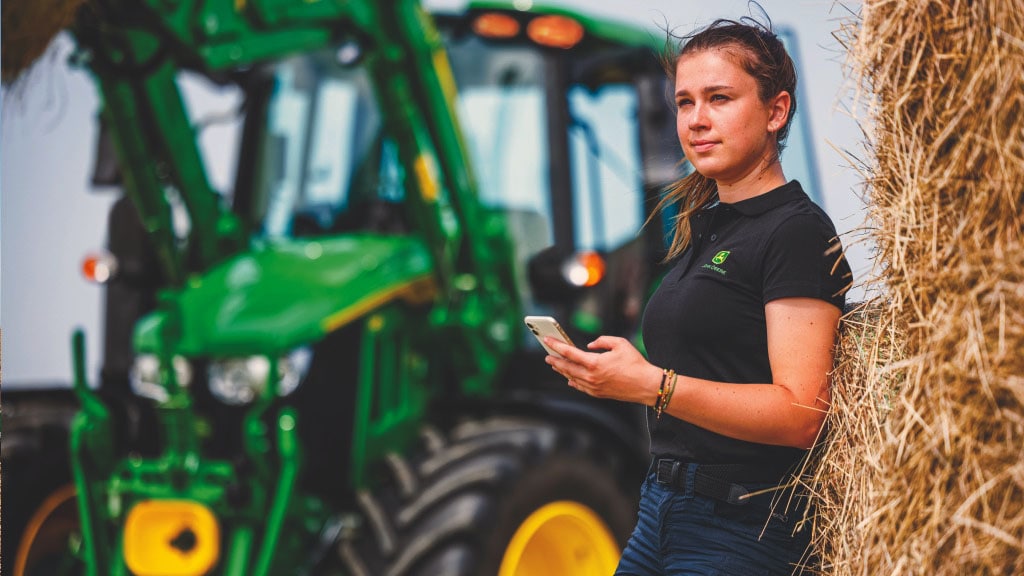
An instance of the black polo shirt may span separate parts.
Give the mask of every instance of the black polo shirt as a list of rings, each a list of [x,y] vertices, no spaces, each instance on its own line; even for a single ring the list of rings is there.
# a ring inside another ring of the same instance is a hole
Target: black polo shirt
[[[690,377],[730,383],[771,383],[772,375],[768,354],[765,305],[772,300],[790,297],[820,298],[842,309],[845,291],[853,279],[830,219],[804,192],[798,182],[793,181],[763,194],[734,204],[714,203],[691,217],[692,243],[668,273],[646,306],[643,323],[643,340],[651,363]],[[706,463],[745,464],[786,471],[803,456],[804,450],[732,439],[664,414],[658,421],[649,409],[652,455]]]

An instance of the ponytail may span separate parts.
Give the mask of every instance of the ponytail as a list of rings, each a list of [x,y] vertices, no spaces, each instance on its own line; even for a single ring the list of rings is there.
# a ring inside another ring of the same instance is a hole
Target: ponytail
[[[676,204],[681,208],[674,219],[674,229],[673,238],[664,261],[669,261],[679,256],[689,245],[692,239],[690,220],[691,216],[711,203],[717,195],[717,186],[713,180],[704,176],[698,172],[694,171],[669,186],[652,215],[659,213],[669,205]]]

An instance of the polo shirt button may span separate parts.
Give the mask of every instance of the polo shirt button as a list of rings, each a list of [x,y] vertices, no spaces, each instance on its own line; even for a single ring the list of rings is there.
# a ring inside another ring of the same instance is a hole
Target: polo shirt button
[[[710,238],[711,241],[713,242],[717,240],[717,236],[716,234],[712,234]]]

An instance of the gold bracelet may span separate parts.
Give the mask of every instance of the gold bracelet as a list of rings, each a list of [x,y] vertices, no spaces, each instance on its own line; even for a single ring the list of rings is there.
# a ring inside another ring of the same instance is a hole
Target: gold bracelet
[[[668,370],[663,368],[662,372],[663,372],[656,399],[653,408],[657,409],[657,406],[661,403],[663,396],[665,392],[665,387],[668,376]]]
[[[673,372],[671,379],[669,383],[668,388],[662,409],[666,411],[669,406],[673,396],[676,385],[678,374]]]
[[[659,393],[659,396],[655,406],[656,418],[660,419],[663,412],[667,406],[669,397],[675,382],[676,375],[673,369],[669,369],[665,371],[663,380],[667,381],[670,387],[668,390],[663,393]]]

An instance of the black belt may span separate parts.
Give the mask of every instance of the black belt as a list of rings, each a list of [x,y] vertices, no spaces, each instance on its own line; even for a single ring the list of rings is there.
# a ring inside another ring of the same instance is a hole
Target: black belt
[[[756,483],[771,483],[780,482],[781,475],[766,472],[743,465],[724,465],[698,464],[694,475],[693,491],[698,494],[737,505],[747,504],[749,500],[749,491],[739,482]],[[687,462],[678,460],[662,458],[655,461],[656,482],[677,489],[685,489]]]

